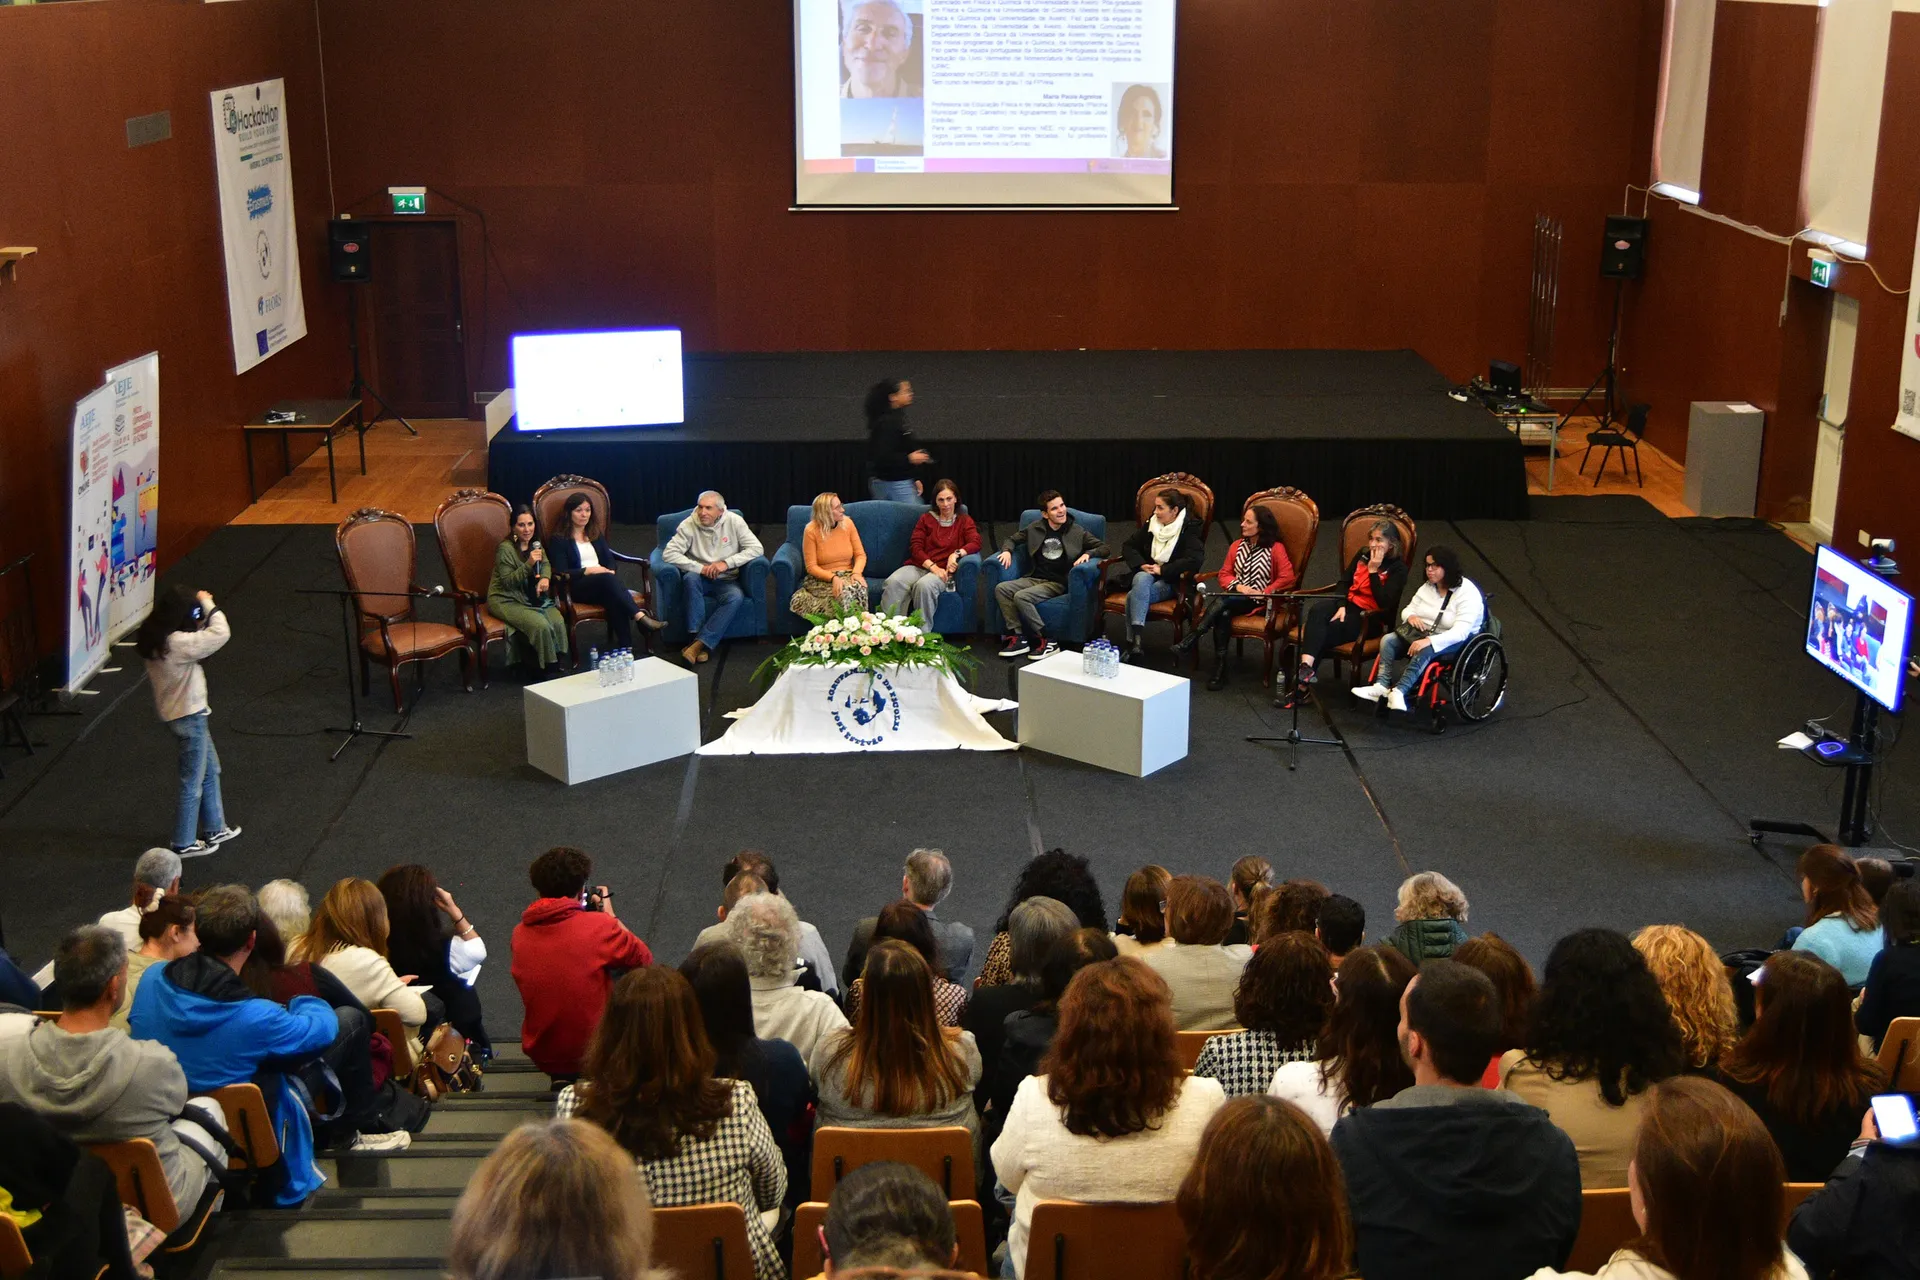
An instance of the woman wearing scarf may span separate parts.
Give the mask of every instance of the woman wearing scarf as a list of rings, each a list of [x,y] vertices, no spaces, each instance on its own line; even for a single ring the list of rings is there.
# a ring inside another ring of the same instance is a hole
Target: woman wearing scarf
[[[1204,548],[1204,530],[1189,515],[1186,496],[1172,487],[1161,489],[1155,496],[1152,516],[1123,546],[1122,554],[1131,577],[1127,600],[1127,646],[1122,660],[1137,663],[1144,657],[1142,639],[1151,603],[1172,599],[1182,577],[1199,570]]]

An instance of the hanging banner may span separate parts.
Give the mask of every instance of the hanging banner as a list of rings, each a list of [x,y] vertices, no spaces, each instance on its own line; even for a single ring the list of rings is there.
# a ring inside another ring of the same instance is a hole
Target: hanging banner
[[[107,387],[111,390],[110,515],[111,584],[107,628],[108,642],[116,641],[137,627],[152,610],[157,569],[158,469],[158,391],[159,359],[157,351],[107,371]]]
[[[1903,330],[1903,352],[1897,417],[1894,426],[1896,430],[1915,438],[1920,438],[1920,294],[1909,290],[1906,306],[1908,318]],[[1916,253],[1909,284],[1920,283],[1920,226],[1916,227]]]
[[[244,372],[306,333],[294,220],[282,79],[214,91],[211,97],[218,188],[223,234],[231,332],[236,372]]]
[[[111,468],[113,392],[111,385],[96,390],[76,404],[72,443],[72,539],[70,547],[68,605],[70,612],[66,689],[77,692],[105,662],[109,642],[111,497],[109,478]]]

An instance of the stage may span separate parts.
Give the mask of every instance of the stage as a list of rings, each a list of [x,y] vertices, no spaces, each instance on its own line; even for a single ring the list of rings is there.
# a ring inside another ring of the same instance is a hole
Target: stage
[[[1326,521],[1371,502],[1396,502],[1420,519],[1525,518],[1528,496],[1518,439],[1477,405],[1452,401],[1447,380],[1417,354],[1403,351],[791,353],[688,356],[685,426],[529,436],[504,429],[489,447],[489,487],[520,501],[553,475],[572,472],[600,479],[612,495],[615,521],[648,525],[663,513],[689,508],[702,489],[717,488],[753,521],[773,523],[823,489],[866,498],[863,394],[881,377],[907,377],[916,389],[910,424],[935,459],[930,472],[955,478],[975,516],[1011,522],[1046,488],[1060,489],[1074,507],[1125,519],[1141,481],[1168,471],[1186,470],[1214,486],[1223,515],[1236,511],[1248,493],[1290,484],[1314,496]]]

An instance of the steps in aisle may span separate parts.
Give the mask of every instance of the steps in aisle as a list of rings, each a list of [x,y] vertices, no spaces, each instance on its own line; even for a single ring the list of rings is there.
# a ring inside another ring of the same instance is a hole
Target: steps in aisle
[[[315,1162],[330,1187],[339,1189],[418,1188],[443,1188],[457,1191],[465,1186],[497,1143],[483,1137],[468,1142],[424,1143],[407,1151],[375,1154],[338,1153],[319,1157]]]
[[[443,1209],[369,1210],[295,1210],[254,1212],[224,1241],[226,1258],[280,1259],[292,1262],[354,1261],[411,1266],[421,1262],[442,1265],[451,1243],[451,1212]]]

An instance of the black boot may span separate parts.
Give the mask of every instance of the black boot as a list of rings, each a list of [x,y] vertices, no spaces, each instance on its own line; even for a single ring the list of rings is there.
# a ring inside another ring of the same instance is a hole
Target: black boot
[[[1217,648],[1213,673],[1206,686],[1209,691],[1218,691],[1224,688],[1227,682],[1228,651],[1223,643]]]
[[[1145,657],[1143,642],[1144,627],[1128,625],[1126,647],[1121,656],[1121,661],[1131,664],[1137,664],[1143,661]]]
[[[1200,629],[1196,627],[1180,640],[1172,644],[1170,652],[1175,659],[1185,659],[1198,646],[1202,633]]]

